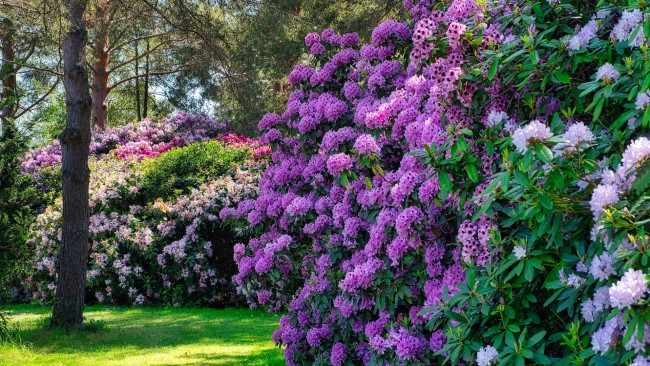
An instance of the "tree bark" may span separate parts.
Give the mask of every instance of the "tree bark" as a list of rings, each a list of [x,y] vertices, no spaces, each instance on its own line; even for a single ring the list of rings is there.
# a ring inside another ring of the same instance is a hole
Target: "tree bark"
[[[145,59],[145,74],[146,74],[144,82],[144,98],[143,103],[144,101],[143,116],[146,119],[148,115],[148,111],[149,89],[149,55],[147,55]],[[149,52],[150,48],[150,43],[148,38],[147,40],[147,52]]]
[[[15,60],[16,56],[15,51],[15,40],[16,30],[11,20],[7,18],[2,20],[5,31],[1,39],[3,66],[5,74],[2,79],[2,91],[0,95],[5,104],[0,113],[0,118],[2,122],[2,131],[10,122],[11,124],[16,113],[18,104],[16,89],[17,91],[17,81]]]
[[[137,116],[138,121],[142,120],[141,112],[140,93],[140,87],[139,78],[135,78],[135,96]],[[137,57],[139,56],[138,53],[138,42],[136,41],[134,45],[135,55],[136,58],[135,63],[135,74],[133,75],[138,75],[139,71],[139,63]]]
[[[110,4],[110,0],[96,0],[94,4],[96,11],[95,15],[98,29],[97,38],[92,46],[94,59],[92,71],[93,72],[92,93],[93,105],[92,103],[93,125],[94,129],[103,129],[107,126],[108,118],[108,96],[110,91],[109,84],[109,61],[110,57],[109,30],[111,25]]]
[[[91,133],[90,129],[91,107],[92,101],[89,91],[86,53],[85,49],[88,37],[84,18],[88,0],[66,0],[65,5],[67,9],[70,26],[63,43],[64,67],[64,82],[66,98],[66,127],[59,137],[62,148],[63,204],[62,244],[59,252],[57,269],[58,275],[52,319],[52,324],[77,327],[83,322],[83,311],[88,253],[89,207],[89,175],[88,158]]]

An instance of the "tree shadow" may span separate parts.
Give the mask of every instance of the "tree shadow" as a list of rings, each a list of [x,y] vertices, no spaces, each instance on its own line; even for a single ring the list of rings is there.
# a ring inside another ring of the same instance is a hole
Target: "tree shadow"
[[[46,359],[73,359],[78,356],[111,364],[173,365],[179,363],[190,365],[284,365],[282,351],[272,344],[271,335],[277,326],[280,317],[244,309],[177,309],[153,308],[137,309],[129,308],[105,309],[95,305],[86,311],[87,320],[103,321],[107,327],[97,332],[75,332],[68,334],[62,331],[39,327],[32,314],[36,313],[40,320],[49,314],[45,311],[30,308],[16,309],[15,314],[28,314],[29,323],[19,329],[18,334],[30,351]]]

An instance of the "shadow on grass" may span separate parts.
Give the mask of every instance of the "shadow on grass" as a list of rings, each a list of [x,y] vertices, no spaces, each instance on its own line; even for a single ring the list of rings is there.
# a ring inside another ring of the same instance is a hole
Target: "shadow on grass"
[[[281,351],[275,348],[271,340],[271,334],[277,326],[279,318],[272,315],[241,309],[214,310],[210,309],[122,308],[109,309],[96,306],[86,309],[86,323],[103,324],[96,332],[75,331],[68,333],[62,329],[48,329],[42,319],[49,314],[45,308],[24,307],[11,309],[12,319],[21,325],[17,331],[24,345],[43,360],[54,360],[67,364],[65,360],[73,360],[78,356],[86,359],[89,364],[97,364],[95,360],[102,360],[101,364],[123,364],[174,365],[180,363],[187,365],[284,365]]]

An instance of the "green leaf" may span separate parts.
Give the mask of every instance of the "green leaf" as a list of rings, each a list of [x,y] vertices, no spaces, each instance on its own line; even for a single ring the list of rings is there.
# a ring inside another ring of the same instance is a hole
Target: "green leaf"
[[[522,49],[520,50],[515,52],[502,61],[503,64],[507,64],[508,63],[525,52],[526,52],[526,49]]]
[[[441,171],[438,171],[438,178],[441,188],[445,190],[450,191],[452,187],[451,181],[446,173]]]
[[[650,74],[648,75],[647,75],[645,79],[641,89],[640,92],[642,93],[646,91],[650,86]]]
[[[605,99],[601,99],[599,103],[597,104],[595,109],[593,115],[592,121],[596,121],[600,115],[605,101]]]
[[[544,208],[549,209],[549,210],[553,208],[553,204],[550,195],[546,192],[544,191],[539,194],[540,203]]]
[[[535,146],[535,150],[539,158],[545,163],[549,163],[553,160],[553,155],[550,149],[546,146],[542,144],[536,144]]]
[[[525,172],[519,170],[515,170],[517,171],[514,171],[514,175],[515,179],[519,184],[523,186],[527,186],[530,185],[530,180],[528,176]]]
[[[467,164],[466,166],[466,170],[470,179],[471,180],[475,183],[479,182],[478,181],[478,175],[476,167],[474,164]]]
[[[370,178],[368,177],[366,177],[365,180],[366,187],[370,190],[372,190],[372,182]]]
[[[632,186],[636,191],[637,194],[641,194],[645,192],[650,184],[650,159],[646,159],[642,166],[636,170],[637,176]]]
[[[554,74],[554,75],[560,83],[569,83],[570,81],[570,77],[567,73],[562,71],[559,68]]]
[[[640,30],[643,23],[642,23],[638,25],[637,26],[634,31],[630,34],[630,36],[628,40],[628,44],[630,44],[633,42],[639,31]]]
[[[529,58],[532,64],[536,66],[538,65],[540,57],[539,58],[539,54],[537,50],[536,50],[531,53]]]
[[[526,348],[530,348],[539,342],[545,337],[546,333],[546,331],[543,331],[536,334],[527,340],[526,344],[525,345]]]
[[[500,59],[496,58],[493,60],[488,73],[488,79],[491,80],[493,79],[496,74],[498,68],[499,60]]]

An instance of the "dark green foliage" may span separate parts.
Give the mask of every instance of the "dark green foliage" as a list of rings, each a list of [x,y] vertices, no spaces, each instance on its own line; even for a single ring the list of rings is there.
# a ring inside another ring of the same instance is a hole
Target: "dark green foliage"
[[[16,130],[12,124],[8,124],[0,140],[0,289],[9,278],[16,278],[24,273],[32,248],[26,239],[29,227],[33,217],[31,208],[36,198],[36,190],[32,186],[31,178],[21,174],[21,168],[18,158],[25,150],[24,140],[17,134]]]
[[[151,202],[158,198],[168,199],[176,195],[189,193],[192,188],[198,187],[203,183],[216,179],[228,173],[234,165],[243,163],[246,158],[250,157],[251,153],[249,149],[234,149],[219,141],[211,141],[192,144],[184,148],[171,150],[143,164],[144,181],[142,189],[146,202]]]
[[[7,339],[9,331],[8,324],[8,319],[6,314],[0,309],[0,342],[1,342]]]

